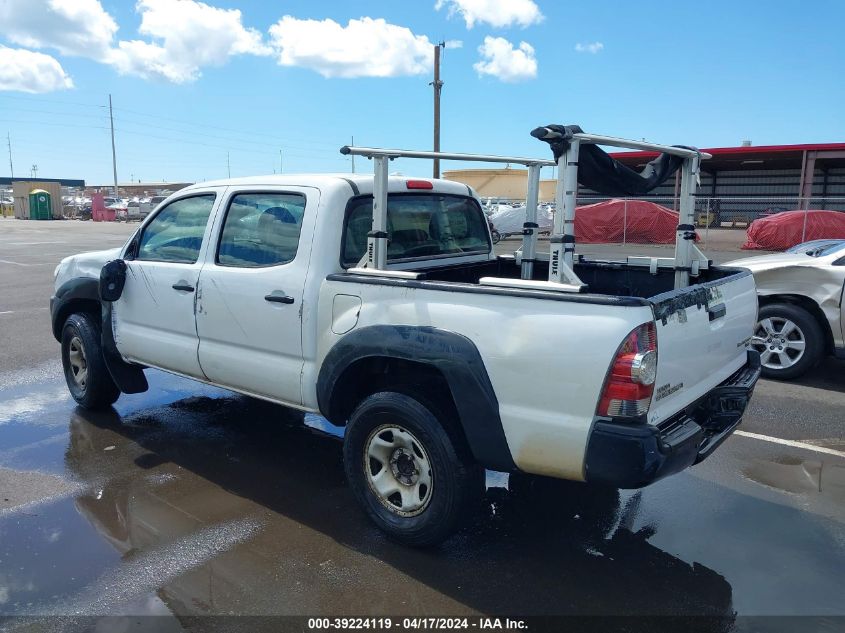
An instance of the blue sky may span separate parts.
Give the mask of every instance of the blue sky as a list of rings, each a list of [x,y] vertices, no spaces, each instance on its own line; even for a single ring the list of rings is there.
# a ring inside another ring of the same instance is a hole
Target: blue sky
[[[109,92],[114,99],[119,181],[203,180],[227,176],[227,152],[232,176],[278,171],[282,150],[284,171],[349,171],[349,160],[336,151],[354,135],[356,144],[423,149],[431,147],[430,43],[445,40],[463,45],[446,49],[443,64],[442,146],[443,150],[545,156],[548,150],[527,133],[543,123],[576,123],[598,133],[709,147],[735,145],[747,137],[756,145],[845,141],[845,46],[841,31],[845,18],[845,3],[836,0],[698,3],[645,1],[445,0],[437,10],[434,1],[277,2],[166,0],[64,0],[64,15],[53,15],[56,0],[0,0],[0,134],[11,133],[16,175],[25,175],[35,163],[40,177],[83,178],[92,183],[111,182],[111,157],[106,106]],[[430,164],[404,160],[392,168],[410,174],[429,174]],[[370,169],[366,161],[357,160],[358,171]],[[10,169],[4,155],[0,175]]]

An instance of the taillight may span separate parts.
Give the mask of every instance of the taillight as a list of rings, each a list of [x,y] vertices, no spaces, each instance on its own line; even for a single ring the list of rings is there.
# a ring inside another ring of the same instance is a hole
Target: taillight
[[[652,321],[639,326],[627,335],[617,351],[604,385],[597,409],[597,415],[615,417],[633,417],[645,414],[649,408],[653,392],[657,369],[657,347],[655,326]]]

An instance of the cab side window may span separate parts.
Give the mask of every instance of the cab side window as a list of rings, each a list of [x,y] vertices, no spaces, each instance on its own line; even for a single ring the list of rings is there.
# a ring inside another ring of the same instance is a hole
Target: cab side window
[[[216,263],[222,266],[255,268],[279,265],[291,262],[297,253],[306,201],[304,195],[292,193],[246,193],[235,195],[229,204],[219,242]]]
[[[207,194],[178,199],[160,210],[145,228],[140,240],[136,260],[195,264],[198,258],[205,230],[215,199],[215,195]]]

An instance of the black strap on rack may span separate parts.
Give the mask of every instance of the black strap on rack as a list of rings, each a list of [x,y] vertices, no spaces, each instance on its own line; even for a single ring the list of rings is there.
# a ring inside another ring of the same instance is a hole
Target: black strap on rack
[[[637,172],[618,161],[594,144],[582,143],[580,147],[579,158],[578,180],[581,185],[601,194],[617,196],[621,195],[630,196],[644,195],[662,184],[680,168],[683,162],[683,157],[666,154],[661,154],[647,164],[641,172]],[[574,134],[584,132],[578,125],[565,126],[553,124],[537,128],[531,132],[532,136],[549,143],[556,161],[565,153]]]

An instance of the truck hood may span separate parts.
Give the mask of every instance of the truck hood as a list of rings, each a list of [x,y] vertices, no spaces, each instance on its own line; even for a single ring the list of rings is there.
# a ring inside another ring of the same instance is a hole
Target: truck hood
[[[54,272],[56,289],[71,279],[83,277],[99,279],[100,272],[104,264],[111,260],[119,258],[122,247],[112,249],[82,253],[70,256],[61,260]]]
[[[723,264],[725,266],[746,268],[750,269],[753,273],[791,266],[812,265],[817,261],[815,258],[799,253],[778,253],[734,260]]]

